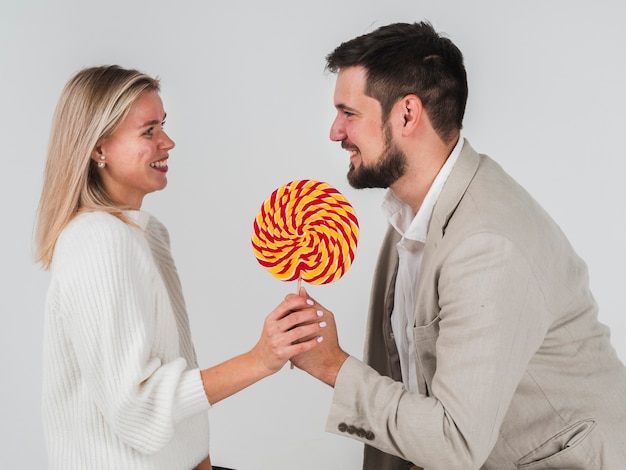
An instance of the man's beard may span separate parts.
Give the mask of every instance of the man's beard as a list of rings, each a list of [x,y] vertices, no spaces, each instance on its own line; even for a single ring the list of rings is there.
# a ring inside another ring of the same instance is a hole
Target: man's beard
[[[373,188],[387,188],[401,177],[406,172],[406,155],[397,146],[392,140],[391,131],[389,127],[385,125],[385,148],[378,163],[373,166],[366,166],[362,161],[360,166],[356,169],[351,162],[347,177],[348,181],[351,186],[356,189]],[[341,146],[345,148],[350,145]]]

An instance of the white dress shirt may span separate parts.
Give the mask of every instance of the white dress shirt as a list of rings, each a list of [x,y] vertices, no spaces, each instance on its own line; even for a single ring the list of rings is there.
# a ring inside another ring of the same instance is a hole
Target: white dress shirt
[[[403,382],[405,389],[414,392],[418,392],[414,352],[413,321],[413,314],[416,303],[415,295],[423,254],[423,250],[426,239],[427,231],[433,209],[444,185],[460,153],[463,143],[463,138],[459,137],[458,141],[433,182],[418,212],[414,215],[410,206],[399,199],[390,188],[383,201],[382,208],[389,222],[402,237],[397,246],[399,261],[395,290],[394,306],[391,317],[392,330],[399,354]]]

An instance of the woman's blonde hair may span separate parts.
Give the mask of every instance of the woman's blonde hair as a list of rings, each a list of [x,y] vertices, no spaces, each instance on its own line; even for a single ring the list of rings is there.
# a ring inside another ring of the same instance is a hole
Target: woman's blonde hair
[[[145,91],[160,91],[159,80],[137,71],[112,65],[83,69],[71,78],[64,88],[54,114],[35,232],[35,258],[45,270],[50,267],[56,242],[62,230],[79,212],[100,210],[109,212],[127,222],[122,212],[124,208],[119,206],[105,192],[96,162],[92,160],[92,154],[101,140],[111,135],[126,116],[135,100]]]

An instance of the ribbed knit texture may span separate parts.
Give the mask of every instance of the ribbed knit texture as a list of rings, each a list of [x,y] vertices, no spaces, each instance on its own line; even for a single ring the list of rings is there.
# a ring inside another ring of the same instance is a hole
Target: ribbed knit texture
[[[80,215],[65,228],[56,245],[46,301],[44,341],[43,414],[50,469],[108,469],[123,470],[146,469],[189,470],[209,454],[207,410],[210,406],[204,391],[191,338],[181,285],[170,253],[168,232],[160,222],[145,212],[130,211],[126,214],[140,227],[134,227],[104,212],[92,212]]]

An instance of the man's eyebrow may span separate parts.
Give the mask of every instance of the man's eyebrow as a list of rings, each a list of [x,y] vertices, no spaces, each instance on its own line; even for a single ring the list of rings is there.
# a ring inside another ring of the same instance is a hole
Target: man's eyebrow
[[[339,103],[335,105],[335,107],[336,109],[353,113],[356,113],[357,111],[355,109],[348,106],[342,103]]]

